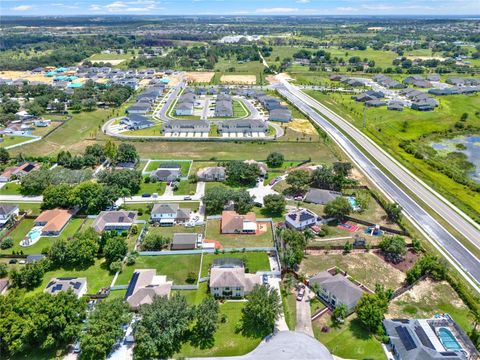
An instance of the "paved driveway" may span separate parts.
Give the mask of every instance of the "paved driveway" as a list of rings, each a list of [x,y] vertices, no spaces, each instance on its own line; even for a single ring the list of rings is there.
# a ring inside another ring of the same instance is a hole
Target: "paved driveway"
[[[296,331],[302,332],[310,336],[314,337],[311,320],[311,313],[309,301],[309,297],[310,293],[308,287],[306,287],[304,296],[302,301],[296,301],[297,323],[295,328],[295,332]]]

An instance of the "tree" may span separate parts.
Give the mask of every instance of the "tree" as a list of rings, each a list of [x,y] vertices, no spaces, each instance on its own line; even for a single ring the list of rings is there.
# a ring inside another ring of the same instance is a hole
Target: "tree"
[[[348,200],[344,197],[338,197],[328,203],[327,203],[324,210],[325,214],[328,218],[334,218],[338,221],[344,220],[342,219],[351,213],[352,208]]]
[[[79,184],[73,188],[70,193],[70,197],[71,207],[78,206],[82,212],[89,213],[97,213],[99,209],[98,206],[98,200],[103,189],[101,184],[90,181],[86,181]]]
[[[0,303],[1,322],[0,331],[0,353],[7,358],[19,354],[31,355],[37,351],[42,350],[51,351],[59,349],[63,349],[77,337],[80,331],[80,327],[86,316],[84,299],[78,299],[72,291],[63,292],[53,295],[41,292],[33,296],[25,296],[25,292],[12,291],[6,296],[0,296]]]
[[[347,307],[345,304],[339,303],[334,309],[332,313],[332,318],[335,323],[337,323],[344,322],[342,321],[346,318],[348,311]]]
[[[280,216],[284,212],[286,204],[285,197],[279,194],[270,194],[268,195],[267,195],[263,198],[265,211],[269,214]]]
[[[337,171],[330,167],[324,165],[315,169],[312,174],[312,186],[318,188],[330,190],[341,191],[348,182],[349,181],[347,177],[348,171],[341,167],[337,165]]]
[[[111,187],[115,187],[121,191],[126,189],[127,195],[125,196],[130,196],[138,192],[139,192],[142,180],[142,176],[140,171],[136,171],[125,169],[121,170],[117,170],[111,171],[106,170],[102,171],[98,174],[98,181]]]
[[[41,195],[45,189],[49,186],[51,177],[51,173],[45,169],[41,169],[37,171],[32,171],[26,175],[21,178],[20,187],[20,191],[22,195]]]
[[[383,252],[386,260],[394,263],[398,263],[402,261],[404,256],[406,253],[406,243],[404,238],[400,236],[396,235],[394,236],[384,236],[382,240],[379,245],[380,248]]]
[[[167,247],[170,243],[171,239],[156,233],[149,233],[143,240],[141,244],[141,247],[143,251],[158,251],[163,249]]]
[[[242,316],[241,320],[243,333],[248,336],[263,337],[273,332],[275,323],[281,312],[281,304],[278,292],[275,288],[271,288],[267,285],[256,285],[247,296],[248,301],[242,311]]]
[[[225,205],[231,198],[232,191],[224,186],[216,186],[212,187],[207,187],[207,188],[203,197],[203,202],[205,205],[205,210],[208,215],[212,215],[221,213]]]
[[[214,343],[214,337],[216,330],[217,332],[219,317],[219,305],[212,296],[207,296],[195,309],[195,323],[192,330],[192,344],[197,347],[203,349],[212,347]]]
[[[9,161],[10,157],[10,156],[8,152],[4,147],[0,148],[0,162],[1,164],[5,164]]]
[[[305,248],[307,244],[307,241],[304,234],[300,232],[291,229],[287,229],[282,232],[281,238],[284,244],[283,261],[285,265],[289,268],[293,268],[300,263],[304,256]]]
[[[103,251],[106,262],[109,265],[115,261],[119,260],[123,260],[128,251],[128,247],[126,241],[123,237],[119,236],[115,236],[108,239],[107,240]]]
[[[136,342],[134,349],[134,359],[144,359],[171,358],[175,353],[179,352],[188,332],[193,314],[184,296],[179,295],[175,295],[169,299],[165,297],[154,297],[152,304],[140,307],[140,319],[136,324],[134,328],[134,334]]]
[[[266,161],[268,166],[273,168],[277,168],[282,166],[284,161],[284,155],[280,153],[276,152],[273,152],[269,154]]]
[[[308,189],[308,184],[310,183],[311,179],[310,175],[307,171],[303,170],[296,170],[289,173],[286,179],[287,184],[291,186],[287,190],[290,194],[294,195],[301,194],[305,193]]]
[[[64,267],[71,267],[77,269],[86,269],[92,265],[93,265],[97,256],[99,247],[98,243],[96,239],[99,236],[92,237],[92,232],[84,232],[80,233],[77,233],[72,240],[68,242],[67,249],[67,256],[66,254],[67,261],[64,265]]]
[[[227,182],[232,185],[239,186],[252,186],[256,184],[256,179],[260,176],[260,172],[259,168],[257,164],[250,164],[240,161],[232,161],[225,164],[224,165],[226,168]]]
[[[10,274],[10,277],[13,287],[21,288],[25,288],[30,290],[38,286],[42,283],[44,274],[44,267],[42,261],[27,264],[19,270],[13,269]]]
[[[384,299],[376,294],[372,294],[364,293],[360,299],[356,307],[357,316],[361,323],[370,331],[376,333],[381,333],[382,329],[382,322],[384,315],[388,309],[388,302]]]
[[[0,242],[0,249],[4,250],[13,247],[14,243],[13,238],[9,236],[5,238]]]
[[[42,209],[50,209],[59,208],[68,209],[72,207],[71,197],[70,196],[72,187],[68,184],[59,184],[57,185],[50,185],[44,190],[43,195]]]
[[[5,263],[0,263],[0,278],[3,278],[7,276],[8,274],[8,265]]]
[[[134,145],[126,143],[121,143],[118,148],[115,160],[117,164],[118,163],[125,163],[131,162],[135,163],[139,160],[139,156],[136,149]]]
[[[237,191],[232,193],[231,197],[234,202],[234,210],[241,214],[245,214],[251,210],[253,208],[254,204],[254,199],[245,189],[241,189]]]
[[[89,317],[87,330],[81,335],[80,340],[81,350],[80,358],[89,360],[104,359],[111,350],[117,339],[122,337],[124,333],[122,326],[130,321],[131,316],[127,304],[121,299],[115,299],[111,300],[104,300],[97,305]]]
[[[400,221],[402,208],[396,203],[387,203],[385,206],[385,210],[387,214],[388,219],[392,222],[398,223]]]
[[[105,145],[104,148],[104,155],[112,161],[116,161],[115,160],[117,156],[117,146],[113,141],[109,140],[108,140]]]

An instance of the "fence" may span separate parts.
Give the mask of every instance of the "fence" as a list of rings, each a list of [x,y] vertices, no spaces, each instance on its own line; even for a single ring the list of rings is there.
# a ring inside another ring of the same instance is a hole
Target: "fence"
[[[405,236],[409,235],[407,231],[403,230],[394,229],[383,226],[380,226],[380,230],[387,232]],[[375,226],[376,224],[363,220],[348,216],[343,217],[347,220],[368,226]]]
[[[219,251],[214,249],[207,249],[185,250],[179,250],[173,251],[169,250],[163,251],[145,251],[139,252],[139,256],[158,256],[179,255],[190,255],[208,253],[212,254],[216,252],[221,253],[227,253],[250,252],[267,252],[276,251],[276,247],[258,247],[252,248],[246,247],[248,248],[225,248]]]
[[[171,289],[174,290],[198,290],[198,285],[172,285]]]

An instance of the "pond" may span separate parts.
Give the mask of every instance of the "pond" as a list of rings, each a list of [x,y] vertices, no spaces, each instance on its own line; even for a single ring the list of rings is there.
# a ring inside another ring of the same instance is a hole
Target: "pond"
[[[480,135],[464,135],[466,136],[461,136],[450,139],[444,139],[443,141],[431,144],[431,145],[436,151],[454,152],[452,151],[464,153],[467,157],[469,162],[475,165],[475,171],[472,171],[470,175],[473,180],[480,183]]]

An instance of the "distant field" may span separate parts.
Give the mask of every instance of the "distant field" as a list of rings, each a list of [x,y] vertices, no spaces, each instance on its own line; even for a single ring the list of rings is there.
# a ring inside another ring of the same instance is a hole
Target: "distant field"
[[[128,53],[122,54],[104,54],[100,53],[94,54],[87,59],[90,60],[101,61],[114,60],[123,60],[123,61],[127,60],[132,59],[134,55],[129,52]]]
[[[186,77],[189,82],[198,83],[209,83],[215,74],[214,72],[186,72]]]
[[[222,75],[220,78],[220,82],[223,84],[255,84],[256,82],[256,76],[254,75]]]

